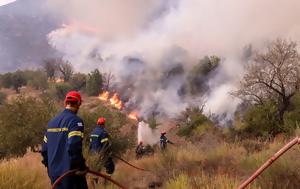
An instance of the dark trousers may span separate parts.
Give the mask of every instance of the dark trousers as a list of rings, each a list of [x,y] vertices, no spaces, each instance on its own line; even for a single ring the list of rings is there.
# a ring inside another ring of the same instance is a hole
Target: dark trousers
[[[114,163],[112,159],[112,157],[109,157],[105,163],[106,173],[110,175],[114,173],[115,167]]]
[[[67,176],[69,177],[65,177],[62,181],[55,189],[88,189],[88,188],[85,176]],[[56,177],[50,177],[51,182],[52,186],[53,184],[59,176],[54,176]]]

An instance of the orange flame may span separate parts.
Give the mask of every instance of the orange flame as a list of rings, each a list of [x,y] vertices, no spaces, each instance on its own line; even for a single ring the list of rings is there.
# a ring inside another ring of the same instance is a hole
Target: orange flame
[[[128,115],[129,118],[134,120],[138,120],[138,112],[134,112],[136,111],[132,112]]]
[[[115,106],[116,108],[120,110],[121,108],[122,110],[123,104],[123,103],[120,99],[119,95],[116,93],[110,98],[110,101],[111,105]]]
[[[103,101],[107,101],[109,97],[109,92],[107,91],[102,92],[104,93],[99,94],[99,97],[98,98]]]

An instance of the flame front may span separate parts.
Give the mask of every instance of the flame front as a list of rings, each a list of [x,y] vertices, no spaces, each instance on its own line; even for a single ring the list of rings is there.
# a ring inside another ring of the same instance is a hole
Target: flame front
[[[111,105],[112,105],[118,109],[120,109],[118,110],[122,109],[123,105],[123,103],[120,98],[118,94],[116,93],[110,98],[110,101]]]
[[[99,94],[99,97],[98,98],[103,101],[107,101],[109,97],[109,92],[107,91],[102,92],[104,93]]]
[[[138,112],[131,112],[128,116],[129,118],[134,120],[138,120]]]

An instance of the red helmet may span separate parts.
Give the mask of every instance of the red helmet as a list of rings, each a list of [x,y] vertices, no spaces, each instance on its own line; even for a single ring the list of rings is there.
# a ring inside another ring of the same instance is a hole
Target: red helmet
[[[100,125],[105,124],[106,120],[105,118],[101,117],[97,120],[97,125]]]
[[[65,98],[65,102],[75,102],[82,103],[82,99],[80,93],[77,91],[71,91],[67,93]]]
[[[143,144],[143,141],[140,141],[139,144]]]
[[[162,135],[166,134],[166,131],[162,131],[161,133]]]

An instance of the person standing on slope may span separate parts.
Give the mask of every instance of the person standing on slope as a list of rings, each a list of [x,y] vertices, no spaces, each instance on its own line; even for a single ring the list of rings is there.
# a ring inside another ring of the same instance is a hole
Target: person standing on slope
[[[104,166],[105,166],[107,175],[110,176],[112,175],[115,169],[115,166],[112,157],[112,153],[110,137],[108,133],[105,128],[106,119],[102,117],[100,117],[97,121],[97,125],[90,135],[90,151],[92,154],[101,155],[103,156]]]
[[[162,133],[161,131],[160,142],[160,148],[161,150],[165,150],[167,147],[167,143],[174,144],[174,143],[167,139],[166,135],[165,137],[166,133],[164,130]]]
[[[49,176],[52,184],[63,174],[69,170],[78,169],[75,175],[69,176],[64,178],[61,183],[57,187],[57,189],[86,189],[88,188],[85,176],[87,169],[84,158],[82,152],[82,144],[84,128],[84,124],[82,120],[76,115],[81,105],[82,101],[80,93],[76,91],[69,91],[66,96],[64,102],[65,109],[59,114],[51,120],[49,121],[46,133],[45,134],[41,153],[43,157],[42,163],[47,167]]]

